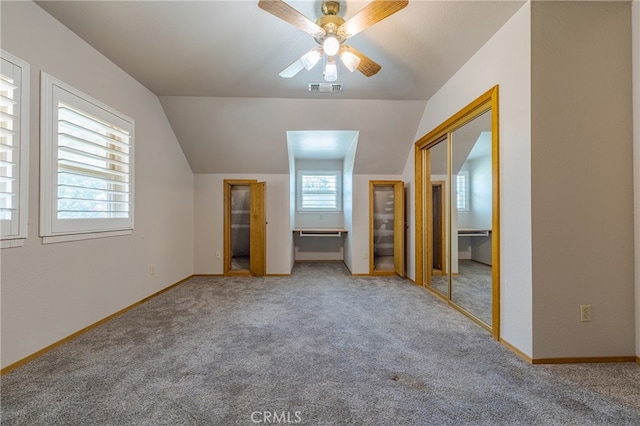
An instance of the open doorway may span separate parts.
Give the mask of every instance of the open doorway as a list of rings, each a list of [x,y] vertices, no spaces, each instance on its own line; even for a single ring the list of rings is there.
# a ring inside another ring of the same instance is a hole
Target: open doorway
[[[370,189],[369,193],[370,205],[370,274],[396,274],[403,277],[405,273],[404,266],[404,242],[405,226],[404,183],[400,181],[370,181]]]
[[[224,231],[224,275],[264,275],[266,267],[266,227],[264,201],[265,195],[265,183],[254,180],[224,180],[224,206],[225,210]]]

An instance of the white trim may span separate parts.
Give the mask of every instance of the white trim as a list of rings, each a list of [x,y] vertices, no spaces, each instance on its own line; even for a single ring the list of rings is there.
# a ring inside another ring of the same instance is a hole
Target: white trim
[[[86,239],[78,235],[85,233],[90,238],[99,238],[103,236],[113,236],[112,231],[131,233],[134,222],[134,120],[84,93],[42,71],[41,76],[41,176],[40,182],[41,188],[40,236],[44,237],[67,236],[63,238],[43,238],[43,243]],[[131,142],[129,147],[131,159],[129,166],[129,218],[88,219],[58,219],[57,194],[58,189],[57,174],[58,169],[57,128],[57,113],[59,100],[77,107],[81,104],[81,109],[87,113],[99,117],[109,116],[108,120],[115,125],[130,129],[130,138]]]
[[[0,241],[0,248],[2,249],[20,247],[24,246],[25,238],[14,238],[10,239],[4,239]]]
[[[27,239],[28,231],[28,209],[29,187],[29,128],[30,118],[29,114],[30,86],[30,65],[26,62],[4,50],[0,50],[0,57],[13,64],[21,69],[20,94],[20,159],[19,182],[19,199],[18,230],[17,234],[0,237],[2,243],[1,248],[16,247],[20,247],[25,243],[21,240]]]
[[[84,240],[103,238],[119,236],[130,235],[134,232],[131,230],[123,230],[119,231],[96,232],[92,233],[83,233],[62,235],[50,236],[42,236],[42,243],[45,244],[59,243],[66,242]]]

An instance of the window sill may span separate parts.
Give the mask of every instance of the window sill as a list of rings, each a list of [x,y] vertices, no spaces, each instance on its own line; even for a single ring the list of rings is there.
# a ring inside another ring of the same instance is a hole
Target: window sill
[[[342,210],[297,210],[296,212],[299,214],[318,214],[325,215],[323,214],[332,215],[338,215],[342,214]]]
[[[25,238],[15,238],[13,239],[7,239],[0,241],[0,248],[2,249],[9,248],[22,247],[24,244]]]
[[[113,231],[99,232],[89,233],[73,234],[50,236],[42,236],[42,244],[49,244],[85,240],[103,238],[114,237],[118,236],[131,235],[133,232],[133,230],[119,230],[117,231]]]

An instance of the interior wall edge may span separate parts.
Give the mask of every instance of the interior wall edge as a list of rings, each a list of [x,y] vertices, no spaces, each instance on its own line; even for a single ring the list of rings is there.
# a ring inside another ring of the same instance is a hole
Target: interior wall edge
[[[632,40],[633,50],[632,54],[633,64],[633,83],[633,107],[634,129],[634,177],[635,189],[634,193],[635,201],[635,267],[635,325],[636,331],[635,335],[637,362],[640,363],[640,1],[633,1],[632,6],[632,29],[633,35]]]

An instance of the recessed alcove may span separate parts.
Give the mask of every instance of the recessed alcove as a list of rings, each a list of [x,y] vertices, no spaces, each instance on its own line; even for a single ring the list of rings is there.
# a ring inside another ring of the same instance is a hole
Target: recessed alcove
[[[353,167],[359,132],[355,130],[330,130],[308,131],[287,131],[287,137],[290,177],[290,209],[293,237],[293,251],[294,261],[344,260],[346,243],[348,236],[348,224],[352,223],[351,212],[351,198],[344,195],[351,193]]]

